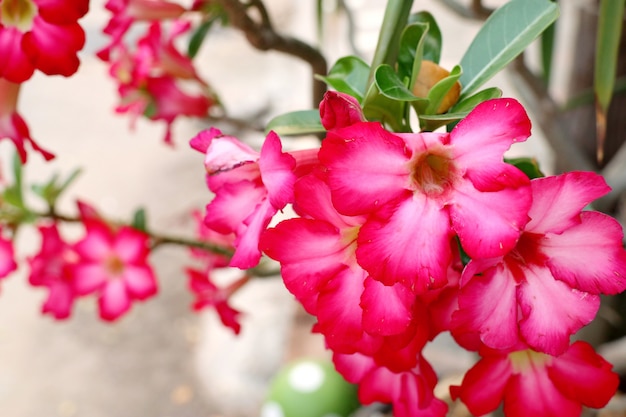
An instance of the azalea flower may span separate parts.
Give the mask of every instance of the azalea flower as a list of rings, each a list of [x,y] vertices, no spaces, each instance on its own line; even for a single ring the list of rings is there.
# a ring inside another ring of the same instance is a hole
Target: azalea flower
[[[61,0],[3,0],[0,4],[0,77],[15,83],[21,83],[29,79],[36,69],[48,75],[58,75],[69,76],[75,73],[79,65],[78,52],[85,44],[85,33],[77,21],[87,13],[89,4],[88,0],[65,1]]]
[[[34,256],[28,259],[30,268],[29,283],[34,286],[48,287],[49,292],[46,300],[42,307],[42,313],[52,315],[57,319],[65,319],[69,317],[77,294],[74,289],[74,278],[72,274],[72,268],[79,259],[77,253],[73,250],[72,245],[64,241],[59,233],[56,223],[45,225],[38,226],[42,239],[40,251]]]
[[[0,78],[0,139],[7,138],[14,142],[22,163],[27,162],[27,154],[25,144],[27,141],[33,149],[41,153],[45,160],[54,159],[54,155],[40,147],[30,136],[29,129],[25,121],[17,112],[17,102],[21,85]]]
[[[223,234],[235,233],[236,238],[234,244],[236,249],[229,265],[245,269],[255,266],[260,261],[259,239],[262,231],[266,229],[273,216],[293,200],[294,170],[296,162],[292,156],[283,152],[279,137],[273,131],[268,134],[260,153],[255,151],[232,136],[225,136],[218,129],[213,128],[201,132],[191,140],[190,145],[195,149],[205,154],[205,166],[207,173],[207,185],[216,196],[206,208],[205,224],[211,229]]]
[[[504,402],[504,414],[509,417],[546,417],[579,416],[583,406],[595,408],[600,408],[607,404],[617,389],[619,382],[619,376],[611,371],[612,366],[594,351],[587,342],[577,341],[559,356],[552,356],[529,349],[519,349],[511,351],[502,351],[487,349],[481,351],[482,359],[467,372],[460,386],[451,387],[452,396],[460,398],[473,415],[483,415],[496,410],[500,404]]]
[[[522,106],[513,99],[498,99],[481,103],[449,133],[394,134],[385,130],[379,123],[362,122],[329,131],[319,153],[320,162],[326,169],[334,207],[343,215],[366,215],[368,219],[359,231],[356,254],[359,264],[375,279],[389,285],[400,282],[417,294],[446,285],[448,269],[453,259],[450,242],[456,234],[466,252],[472,257],[486,257],[502,255],[514,246],[526,221],[530,200],[529,180],[520,170],[503,162],[503,154],[512,143],[525,140],[530,135],[530,122]]]
[[[99,307],[100,315],[104,320],[113,321],[128,311],[133,300],[144,300],[156,294],[157,290],[157,283],[152,269],[148,262],[149,249],[148,242],[149,237],[145,233],[127,226],[123,226],[118,229],[113,228],[101,219],[95,216],[91,207],[81,204],[81,217],[86,229],[86,236],[74,245],[75,249],[80,259],[71,269],[74,276],[76,292],[81,295],[92,293],[97,293],[99,297]]]
[[[459,310],[454,313],[452,330],[458,342],[473,350],[481,342],[492,348],[506,349],[522,341],[535,350],[554,355],[564,352],[569,345],[569,337],[593,319],[599,307],[599,294],[615,294],[626,290],[626,253],[622,246],[623,233],[620,224],[612,218],[602,213],[581,210],[592,201],[608,192],[609,188],[601,176],[590,172],[573,172],[556,176],[536,179],[531,182],[533,201],[528,214],[530,219],[515,247],[502,257],[471,260],[463,273],[459,298]]]
[[[196,269],[188,268],[186,271],[189,278],[189,288],[195,294],[196,298],[193,304],[193,310],[201,310],[210,307],[214,308],[223,324],[233,330],[235,334],[239,334],[241,329],[241,324],[239,319],[241,312],[231,307],[229,303],[229,299],[232,294],[248,282],[249,276],[244,276],[225,287],[218,287],[211,279],[208,271],[204,272]]]

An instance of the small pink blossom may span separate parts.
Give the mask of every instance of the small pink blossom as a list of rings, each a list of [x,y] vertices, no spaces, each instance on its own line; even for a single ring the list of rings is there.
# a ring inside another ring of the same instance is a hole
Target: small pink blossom
[[[334,207],[343,215],[365,215],[369,218],[360,229],[356,255],[360,265],[374,278],[388,285],[401,282],[417,294],[446,285],[448,269],[453,257],[450,244],[454,235],[458,236],[465,251],[472,257],[486,257],[504,254],[515,245],[524,224],[528,221],[527,212],[530,205],[529,179],[516,168],[503,162],[503,154],[512,143],[525,140],[530,135],[530,122],[522,106],[511,98],[486,101],[479,105],[449,133],[394,134],[385,130],[379,123],[357,122],[346,127],[329,131],[319,153],[320,162],[326,169]]]
[[[583,406],[595,408],[600,408],[607,404],[615,392],[619,383],[618,375],[611,371],[612,366],[596,353],[587,342],[577,341],[562,354],[555,357],[528,349],[509,351],[500,351],[485,349],[481,351],[482,359],[467,372],[460,387],[451,387],[452,395],[461,399],[473,415],[483,415],[495,410],[503,402],[504,414],[508,417],[546,417],[579,416]]]
[[[259,240],[262,231],[266,229],[273,216],[293,200],[293,187],[295,180],[294,170],[296,163],[292,156],[282,152],[282,146],[279,137],[272,131],[268,135],[259,154],[233,137],[224,135],[218,130],[213,128],[200,133],[190,141],[190,145],[195,149],[205,154],[205,165],[207,172],[207,181],[209,189],[215,193],[215,198],[207,205],[205,223],[211,229],[223,234],[235,233],[236,239],[234,245],[236,249],[229,265],[245,269],[250,268],[256,265],[260,259]],[[241,159],[233,158],[223,149],[238,149]]]
[[[132,300],[145,300],[157,293],[157,284],[152,268],[148,263],[149,247],[149,236],[138,230],[125,226],[115,229],[101,219],[93,215],[93,209],[81,203],[81,216],[86,229],[86,236],[75,244],[75,249],[80,259],[71,271],[74,276],[76,292],[81,295],[97,292],[99,299],[100,316],[105,320],[111,321],[118,318],[130,309]]]
[[[365,117],[358,101],[350,95],[343,93],[332,91],[327,91],[320,105],[319,111],[322,124],[326,130],[347,127],[356,123],[366,121]]]
[[[0,279],[5,277],[17,269],[17,265],[15,261],[15,256],[13,244],[12,240],[5,237],[0,233]],[[3,230],[0,227],[0,232]]]
[[[530,219],[515,247],[502,257],[471,260],[463,273],[459,298],[459,309],[453,315],[453,335],[465,346],[473,350],[481,342],[494,349],[507,349],[522,341],[537,351],[557,355],[568,349],[570,336],[593,319],[599,307],[599,294],[616,294],[626,289],[626,253],[622,246],[623,232],[618,222],[606,215],[591,211],[580,211],[590,202],[608,192],[608,187],[601,176],[590,172],[573,172],[557,176],[536,179],[531,182],[533,201],[528,214]]]
[[[64,241],[59,233],[56,223],[45,225],[38,226],[42,239],[40,251],[28,260],[30,268],[29,281],[30,285],[47,287],[49,291],[48,296],[42,307],[43,314],[51,314],[57,319],[65,319],[70,316],[75,299],[77,295],[74,289],[74,278],[72,274],[72,268],[78,260],[78,256],[70,244]]]

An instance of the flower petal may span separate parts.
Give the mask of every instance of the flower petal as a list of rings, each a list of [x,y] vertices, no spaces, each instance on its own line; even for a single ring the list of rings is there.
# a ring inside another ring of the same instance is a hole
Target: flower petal
[[[406,287],[401,284],[397,284],[390,286],[385,286],[382,283],[371,278],[367,278],[364,284],[365,288],[361,296],[361,300],[360,304],[363,310],[363,328],[369,333],[384,336],[389,336],[401,333],[405,331],[411,323],[413,318],[412,309],[416,297]]]
[[[259,162],[259,166],[263,183],[267,190],[268,196],[272,204],[277,210],[281,209],[287,204],[294,201],[293,190],[296,177],[293,172],[296,164],[295,159],[287,153],[282,153],[282,147],[280,139],[276,133],[271,131],[266,138],[261,151]]]
[[[132,298],[142,300],[154,295],[157,293],[157,284],[152,269],[146,265],[140,266],[126,265],[121,279],[124,281],[128,292],[132,297]]]
[[[483,358],[472,367],[465,375],[461,387],[451,387],[451,392],[453,397],[458,397],[468,408],[473,415],[481,416],[497,409],[504,396],[504,393],[509,379],[512,373],[512,368],[510,362],[504,358],[497,356]]]
[[[101,318],[108,321],[112,321],[118,318],[126,312],[131,306],[130,298],[123,281],[119,279],[113,279],[106,284],[103,288],[98,301],[99,301],[100,314]]]

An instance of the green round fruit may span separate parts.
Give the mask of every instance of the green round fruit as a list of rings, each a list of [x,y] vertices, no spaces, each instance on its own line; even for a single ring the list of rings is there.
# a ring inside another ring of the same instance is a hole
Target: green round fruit
[[[332,362],[306,359],[294,362],[283,368],[275,377],[271,383],[267,399],[261,410],[261,417],[348,417],[360,407],[357,395],[357,386],[346,382],[343,378],[335,369]]]

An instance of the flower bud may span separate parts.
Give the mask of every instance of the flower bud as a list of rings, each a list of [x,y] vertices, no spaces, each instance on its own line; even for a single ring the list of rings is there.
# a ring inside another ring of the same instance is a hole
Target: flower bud
[[[434,85],[443,79],[449,76],[450,72],[440,66],[432,61],[424,60],[421,64],[419,72],[412,91],[415,96],[420,97],[426,97]],[[461,84],[457,81],[447,93],[440,104],[436,112],[437,114],[441,114],[447,111],[457,102],[460,95],[461,88]]]

